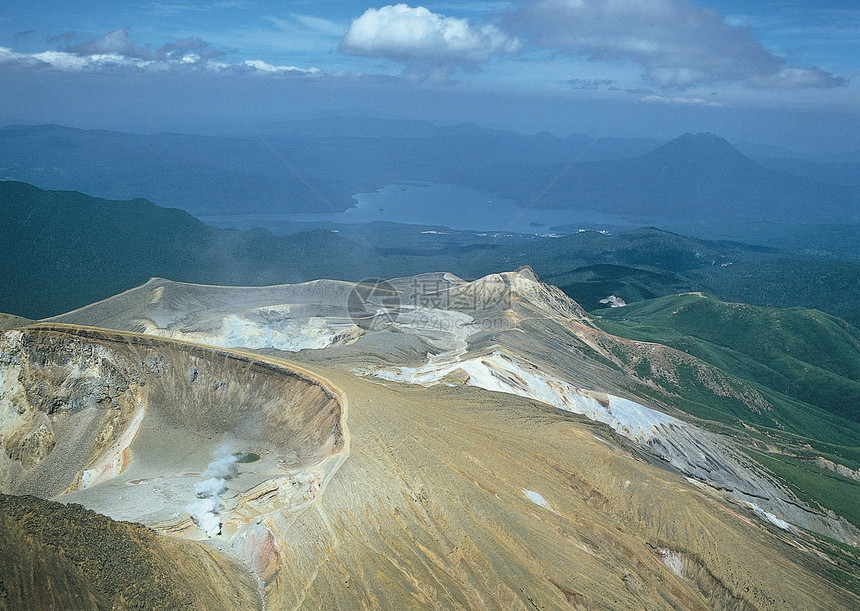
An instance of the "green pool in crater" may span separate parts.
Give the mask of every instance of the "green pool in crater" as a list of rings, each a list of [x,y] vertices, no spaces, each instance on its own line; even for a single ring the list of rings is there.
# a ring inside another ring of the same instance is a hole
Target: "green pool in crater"
[[[234,454],[237,463],[252,463],[260,460],[260,456],[258,454],[250,452],[238,452]]]

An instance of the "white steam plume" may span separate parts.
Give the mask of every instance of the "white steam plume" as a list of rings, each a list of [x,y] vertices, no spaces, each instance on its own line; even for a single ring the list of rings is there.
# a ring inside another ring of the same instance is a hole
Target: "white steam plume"
[[[223,507],[221,496],[226,487],[226,482],[235,475],[237,458],[233,453],[232,445],[228,442],[215,451],[213,460],[202,474],[204,480],[194,485],[194,490],[199,500],[185,507],[196,524],[210,537],[220,534],[221,530],[220,512]]]

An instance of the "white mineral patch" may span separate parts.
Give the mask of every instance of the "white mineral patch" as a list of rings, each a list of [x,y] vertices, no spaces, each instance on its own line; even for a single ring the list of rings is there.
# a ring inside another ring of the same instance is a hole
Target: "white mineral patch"
[[[349,343],[359,336],[350,320],[334,322],[322,317],[287,319],[288,310],[280,312],[274,306],[237,314],[231,314],[222,318],[216,330],[212,332],[192,331],[183,331],[179,329],[159,327],[148,321],[144,322],[146,334],[228,348],[241,347],[256,349],[269,348],[292,352],[308,349],[322,349],[337,343]]]
[[[552,508],[542,495],[537,492],[530,490],[526,489],[522,489],[523,494],[532,502],[548,510],[552,511]]]
[[[32,416],[22,407],[27,405],[26,392],[19,380],[21,365],[9,363],[0,365],[0,442],[5,435],[13,434],[26,424]],[[0,352],[5,347],[0,344]]]
[[[600,304],[608,304],[612,308],[625,307],[627,304],[625,300],[613,294],[608,296],[605,298],[600,300]]]
[[[538,400],[563,410],[584,415],[590,419],[607,424],[621,434],[631,439],[644,442],[652,438],[660,425],[682,423],[677,419],[624,398],[577,388],[569,383],[532,368],[504,352],[498,351],[486,356],[461,361],[464,351],[434,355],[423,365],[414,368],[402,367],[378,371],[374,375],[383,379],[427,386],[433,385],[456,370],[461,370],[469,376],[468,384],[488,390],[507,393]]]
[[[436,349],[445,352],[453,352],[465,353],[468,345],[468,338],[480,329],[474,325],[474,318],[466,313],[457,311],[425,307],[419,307],[409,304],[404,304],[395,323],[396,328],[400,331],[421,337],[426,342]]]
[[[762,518],[781,529],[788,531],[792,530],[791,524],[777,517],[773,514],[764,510],[756,504],[748,502],[743,503],[751,508],[752,508],[754,512]]]
[[[679,577],[683,577],[684,559],[679,553],[669,550],[663,550],[660,554],[660,558],[664,565],[674,574]]]

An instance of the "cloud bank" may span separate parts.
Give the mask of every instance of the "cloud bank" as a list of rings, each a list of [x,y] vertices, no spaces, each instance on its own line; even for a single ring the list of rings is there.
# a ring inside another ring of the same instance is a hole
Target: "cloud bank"
[[[0,47],[0,66],[24,69],[50,69],[67,72],[105,72],[129,69],[150,72],[201,72],[255,74],[317,74],[322,71],[317,68],[302,68],[295,66],[279,66],[256,60],[228,63],[221,60],[226,53],[216,49],[198,37],[192,37],[165,44],[157,49],[152,49],[150,45],[139,46],[131,39],[129,27],[125,26],[107,33],[103,38],[71,44],[76,37],[72,31],[53,38],[58,42],[67,44],[62,51],[45,51],[37,53],[19,53],[5,47]]]
[[[833,87],[847,84],[844,79],[816,67],[788,67],[784,59],[773,54],[757,41],[746,28],[729,25],[721,14],[687,0],[536,0],[523,3],[505,20],[509,28],[524,31],[532,42],[541,47],[585,55],[595,61],[632,61],[644,67],[644,79],[659,87],[682,89],[696,85],[720,83],[741,83],[754,87],[781,88],[814,87]]]
[[[523,46],[519,39],[504,32],[494,25],[473,23],[468,19],[453,18],[432,12],[423,6],[412,8],[405,4],[383,6],[378,9],[370,9],[352,21],[339,46],[339,52],[359,56],[388,59],[414,66],[429,65],[449,68],[474,66],[487,61],[494,55],[512,55],[522,52]]]
[[[361,62],[345,56],[390,60],[404,66],[403,76],[435,79],[446,84],[454,71],[475,72],[494,58],[515,56],[529,50],[522,61],[506,63],[502,70],[532,87],[541,73],[531,69],[529,61],[537,59],[547,66],[547,84],[563,82],[575,89],[661,89],[668,99],[688,88],[732,84],[751,90],[824,89],[847,85],[846,79],[814,66],[793,66],[756,40],[749,29],[732,24],[722,15],[691,0],[521,0],[504,14],[505,3],[478,3],[487,11],[495,11],[496,21],[450,17],[422,6],[412,7],[402,3],[371,8],[352,20],[345,34],[339,24],[318,16],[294,13],[285,18],[271,16],[263,18],[280,29],[273,36],[292,39],[311,32],[305,57],[317,52],[317,62],[328,67],[326,72],[313,66],[281,65],[253,57],[238,61],[196,36],[157,46],[135,44],[128,26],[118,28],[97,39],[81,41],[73,30],[48,38],[58,50],[24,53],[0,46],[0,68],[7,71],[50,71],[96,73],[125,73],[255,75],[268,78],[329,76],[333,78],[390,78],[390,73],[375,62],[365,61],[367,72],[361,71]],[[619,83],[617,70],[611,79],[591,68],[571,74],[581,62],[570,56],[584,57],[595,63],[632,65],[642,67],[642,81],[634,73],[628,82]],[[323,54],[335,44],[342,56]],[[32,35],[29,31],[22,31],[16,41]]]

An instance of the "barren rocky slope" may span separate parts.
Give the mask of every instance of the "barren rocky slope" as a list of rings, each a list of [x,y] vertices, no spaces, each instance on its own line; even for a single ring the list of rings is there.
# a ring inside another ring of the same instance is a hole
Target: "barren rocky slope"
[[[856,556],[807,531],[857,544],[857,531],[843,519],[807,507],[739,449],[735,441],[670,406],[669,391],[654,380],[672,376],[679,362],[700,372],[701,388],[759,410],[767,408],[753,389],[682,353],[657,345],[621,340],[598,330],[577,304],[524,270],[468,283],[445,273],[391,281],[375,292],[360,292],[362,311],[356,311],[352,284],[326,281],[268,288],[203,287],[158,280],[49,322],[3,333],[0,394],[3,491],[31,492],[151,526],[166,536],[205,540],[206,545],[240,561],[256,575],[268,608],[731,608],[735,609],[850,608],[860,605]],[[662,376],[640,377],[630,355],[645,355]]]

